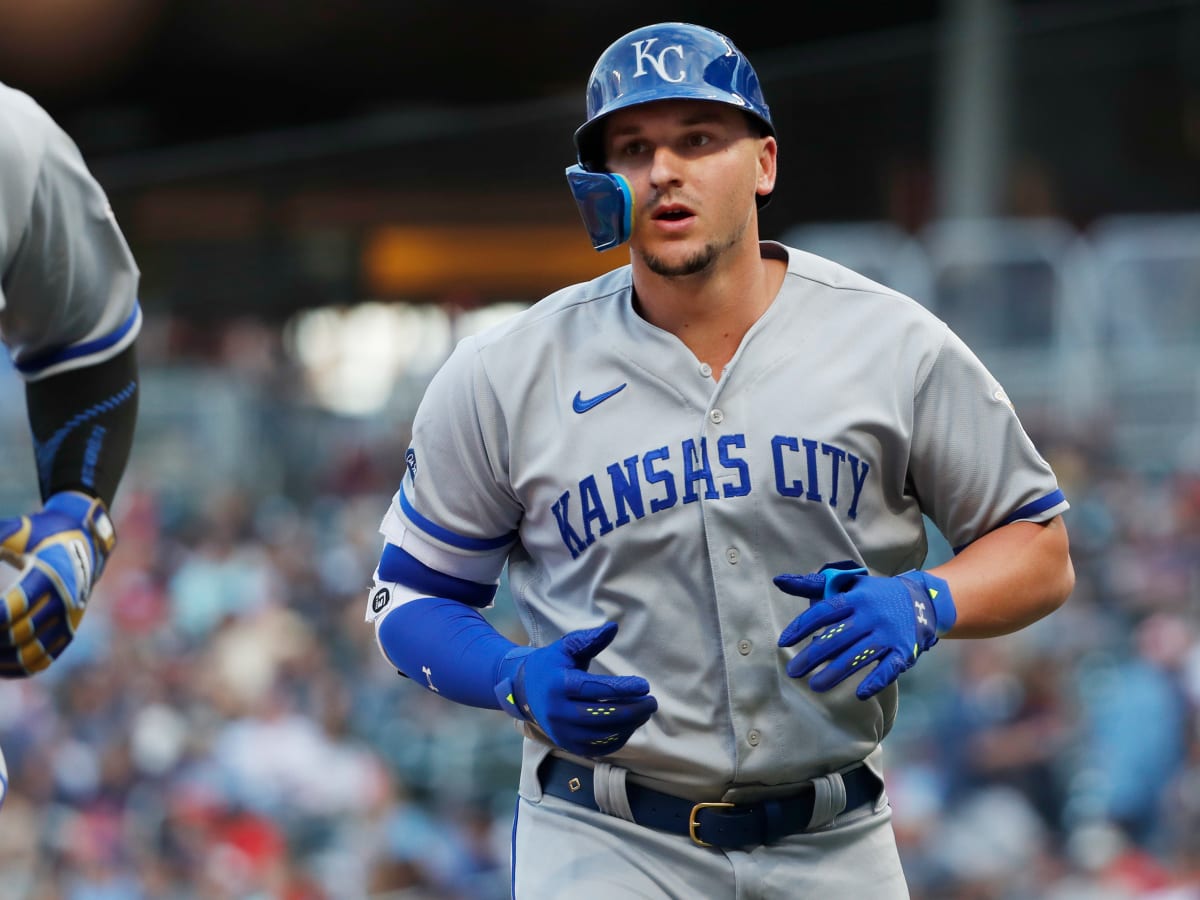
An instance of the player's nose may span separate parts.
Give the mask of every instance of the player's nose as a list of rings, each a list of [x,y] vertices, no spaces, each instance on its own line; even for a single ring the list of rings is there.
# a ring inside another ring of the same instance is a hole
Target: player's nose
[[[654,151],[649,172],[650,185],[655,191],[660,193],[669,188],[680,184],[682,180],[682,170],[680,156],[669,147],[665,146],[658,146]]]

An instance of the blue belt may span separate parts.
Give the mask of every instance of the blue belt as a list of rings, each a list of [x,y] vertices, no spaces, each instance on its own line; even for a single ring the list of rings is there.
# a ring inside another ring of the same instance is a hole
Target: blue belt
[[[740,848],[770,844],[788,835],[806,831],[811,823],[817,791],[811,782],[802,784],[796,793],[751,803],[697,802],[664,793],[627,781],[625,789],[634,822],[642,826],[687,836],[701,846]],[[555,756],[548,756],[539,769],[542,790],[546,793],[596,811],[601,811],[595,799],[593,769]],[[882,788],[881,780],[862,764],[842,774],[846,794],[845,811],[876,801]]]

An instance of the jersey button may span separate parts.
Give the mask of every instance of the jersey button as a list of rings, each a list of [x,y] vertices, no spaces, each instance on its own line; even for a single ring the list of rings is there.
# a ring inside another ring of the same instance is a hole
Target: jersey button
[[[747,740],[750,745],[756,747],[758,746],[761,740],[761,736],[759,730],[753,729],[747,733]]]
[[[726,550],[726,555],[728,562],[732,565],[737,565],[740,559],[740,554],[737,548],[731,547]]]
[[[712,373],[712,369],[710,365],[706,363],[701,363],[699,367],[699,372],[701,376],[706,378],[710,377]]]
[[[750,640],[743,639],[738,642],[737,647],[740,654],[744,656],[750,654],[752,647]]]
[[[709,415],[710,421],[714,424],[721,424],[724,419],[724,413],[719,409],[713,409]]]

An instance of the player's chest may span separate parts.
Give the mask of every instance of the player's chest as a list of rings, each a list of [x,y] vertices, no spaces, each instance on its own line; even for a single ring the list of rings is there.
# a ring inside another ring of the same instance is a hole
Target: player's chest
[[[508,404],[505,416],[512,451],[511,468],[515,485],[525,480],[607,471],[607,467],[669,463],[683,473],[698,466],[718,479],[744,473],[747,465],[758,470],[789,453],[836,457],[869,454],[884,435],[906,432],[910,407],[890,389],[866,384],[861,374],[842,369],[806,367],[801,358],[785,356],[761,362],[734,360],[717,383],[709,366],[694,359],[669,358],[628,364],[619,357],[532,383]]]
[[[899,447],[904,424],[889,420],[887,404],[854,401],[859,389],[851,379],[808,376],[800,367],[781,366],[757,371],[742,380],[736,364],[717,385],[697,362],[692,372],[676,370],[674,379],[640,378],[617,371],[594,372],[556,400],[567,412],[559,416],[557,433],[550,436],[531,419],[513,429],[512,483],[530,519],[558,537],[574,556],[604,536],[628,528],[639,533],[672,532],[676,514],[698,505],[719,504],[733,514],[736,507],[753,506],[759,515],[789,519],[798,512],[855,519],[884,469],[882,461]]]

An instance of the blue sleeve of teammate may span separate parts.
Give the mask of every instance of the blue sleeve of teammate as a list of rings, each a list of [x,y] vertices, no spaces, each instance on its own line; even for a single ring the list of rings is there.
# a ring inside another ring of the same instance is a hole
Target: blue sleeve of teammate
[[[495,630],[478,610],[459,601],[427,596],[399,606],[385,616],[378,630],[380,647],[387,658],[398,670],[431,690],[459,703],[484,708],[501,709],[494,687],[501,679],[501,666],[509,652],[520,648]]]

